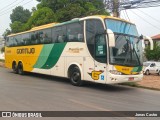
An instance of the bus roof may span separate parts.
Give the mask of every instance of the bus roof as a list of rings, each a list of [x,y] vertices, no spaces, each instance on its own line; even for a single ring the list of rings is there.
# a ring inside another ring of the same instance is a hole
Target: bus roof
[[[99,18],[97,17],[104,19],[112,19],[126,22],[131,24],[135,24],[131,22],[121,18],[111,16],[101,15],[92,15],[94,16],[90,16],[82,18],[83,19],[91,18],[95,17]]]
[[[41,30],[46,28],[50,28],[56,25],[57,24],[59,23],[50,23],[48,24],[43,25],[35,27],[34,27],[31,29],[27,31],[22,32],[9,35],[8,34],[9,38],[11,36],[19,35],[24,33],[33,32],[31,31]]]
[[[34,27],[31,29],[27,31],[22,32],[9,35],[7,36],[9,37],[22,34],[31,32],[44,29],[49,28],[56,26],[59,26],[72,23],[76,22],[90,18],[96,18],[109,19],[113,19],[126,22],[131,24],[135,24],[133,23],[132,23],[123,19],[115,17],[103,15],[92,15],[94,16],[89,16],[81,18],[75,18],[69,21],[68,21],[61,23],[56,23],[56,22],[43,25],[35,27]]]

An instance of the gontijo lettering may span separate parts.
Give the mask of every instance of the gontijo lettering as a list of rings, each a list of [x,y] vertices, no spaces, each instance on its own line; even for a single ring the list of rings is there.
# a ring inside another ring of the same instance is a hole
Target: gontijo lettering
[[[17,49],[17,54],[34,54],[35,52],[35,48],[19,48],[21,49]]]

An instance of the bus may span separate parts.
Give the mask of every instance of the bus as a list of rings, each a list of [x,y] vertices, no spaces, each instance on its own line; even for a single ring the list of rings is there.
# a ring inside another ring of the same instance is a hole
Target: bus
[[[7,68],[13,69],[13,73],[23,74],[26,72],[31,72],[62,77],[69,78],[72,84],[76,86],[82,85],[83,81],[89,81],[97,83],[108,84],[114,84],[126,82],[136,82],[142,80],[143,75],[142,68],[143,64],[142,57],[142,41],[139,36],[136,27],[136,25],[126,20],[114,17],[108,16],[98,15],[80,18],[76,18],[66,22],[60,23],[53,23],[32,28],[32,29],[27,31],[9,35],[6,40],[5,57],[5,64]]]

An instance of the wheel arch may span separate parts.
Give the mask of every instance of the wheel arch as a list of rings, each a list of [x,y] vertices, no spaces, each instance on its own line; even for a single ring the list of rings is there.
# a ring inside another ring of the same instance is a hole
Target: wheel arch
[[[67,75],[68,79],[70,76],[70,72],[72,68],[77,67],[78,67],[81,73],[81,80],[83,80],[83,71],[82,66],[78,63],[73,62],[75,63],[70,63],[67,69]]]

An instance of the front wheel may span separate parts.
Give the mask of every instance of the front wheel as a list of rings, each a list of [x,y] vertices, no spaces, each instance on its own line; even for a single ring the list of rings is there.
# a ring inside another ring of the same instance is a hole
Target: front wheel
[[[20,63],[18,65],[18,74],[23,75],[24,73],[23,69],[23,65],[24,64]]]
[[[82,84],[81,75],[80,71],[78,67],[73,67],[75,68],[71,69],[70,78],[70,82],[71,80],[72,85],[79,86],[83,85]]]
[[[148,69],[145,74],[148,75],[150,74]]]

